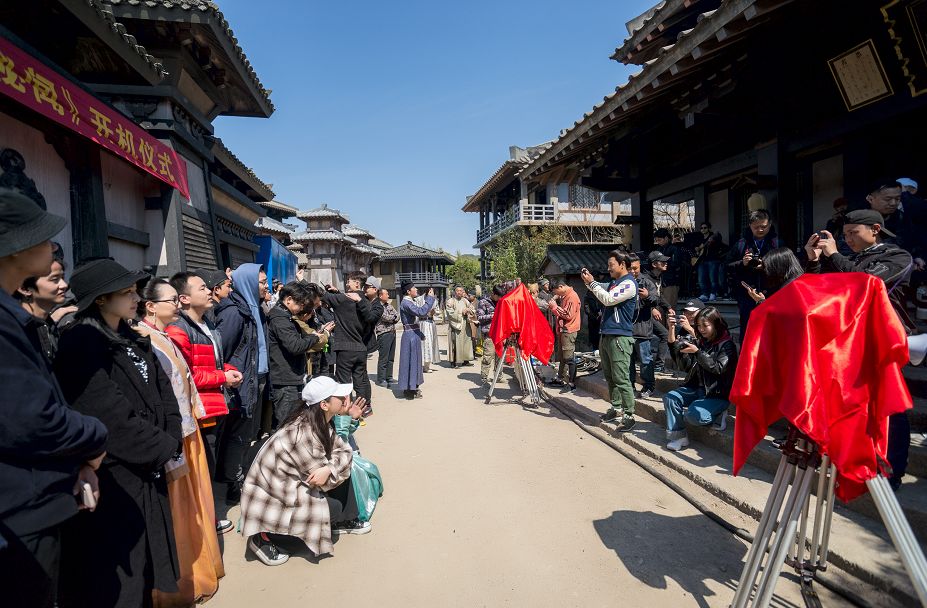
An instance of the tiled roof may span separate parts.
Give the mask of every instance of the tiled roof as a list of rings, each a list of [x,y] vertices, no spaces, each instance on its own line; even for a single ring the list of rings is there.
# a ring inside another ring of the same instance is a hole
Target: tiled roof
[[[541,267],[545,266],[548,261],[553,261],[566,274],[579,274],[582,268],[588,268],[595,276],[607,270],[609,252],[614,249],[614,245],[557,244],[548,246],[547,255]]]
[[[270,186],[261,180],[250,167],[246,166],[224,143],[220,138],[214,138],[213,153],[219,155],[222,160],[229,161],[225,164],[232,164],[229,169],[239,174],[245,182],[249,177],[253,184],[256,192],[268,199],[272,199],[274,194]],[[263,204],[262,201],[257,204]]]
[[[273,232],[278,234],[289,235],[294,234],[292,230],[284,224],[270,217],[259,217],[255,223],[255,228],[266,231]]]
[[[357,243],[359,244],[352,245],[351,248],[361,253],[373,255],[379,255],[379,250],[362,243]]]
[[[339,210],[330,208],[325,203],[320,207],[298,213],[297,217],[304,220],[308,218],[340,218],[348,222],[350,221],[346,214],[341,213]]]
[[[652,55],[656,45],[661,45],[676,34],[693,15],[717,9],[722,0],[663,0],[642,15],[628,23],[629,35],[610,57],[618,62],[641,64]]]
[[[135,36],[129,34],[124,24],[117,21],[110,7],[100,0],[86,0],[86,4],[94,10],[100,19],[106,22],[111,30],[120,36],[133,52],[137,54],[149,65],[151,69],[159,78],[163,78],[169,75],[161,62],[156,58],[148,53],[145,47],[138,44]]]
[[[369,232],[362,228],[358,226],[349,224],[350,225],[345,225],[343,231],[346,235],[354,237],[373,237],[372,233]]]
[[[454,263],[454,258],[445,252],[433,250],[407,242],[406,244],[395,247],[380,254],[379,259],[384,260],[407,259],[426,259],[445,260],[450,263]]]
[[[296,243],[290,243],[292,244],[286,246],[287,249],[293,252],[298,252],[303,251],[304,247],[302,244]]]
[[[548,142],[528,149],[528,155],[519,158],[506,160],[488,180],[478,189],[476,193],[468,198],[462,210],[466,212],[479,210],[479,206],[483,199],[496,189],[505,185],[510,179],[514,177],[532,161],[549,148],[553,142]]]
[[[290,215],[294,216],[300,211],[296,208],[276,200],[271,200],[269,201],[260,201],[258,204],[268,209],[272,209],[288,213]]]
[[[544,152],[533,160],[518,175],[523,179],[534,177],[570,154],[575,154],[574,149],[581,143],[590,141],[589,132],[594,129],[599,133],[605,131],[610,125],[621,122],[631,105],[650,100],[654,91],[662,91],[661,86],[664,82],[673,80],[671,68],[687,58],[695,62],[705,54],[693,52],[702,44],[714,42],[721,44],[716,38],[716,32],[738,18],[752,19],[760,9],[755,6],[756,0],[723,0],[719,9],[699,15],[697,23],[693,28],[680,32],[675,43],[661,48],[657,56],[646,62],[640,71],[629,76],[627,81],[619,86],[570,127],[562,131],[559,138]],[[777,5],[786,4],[792,0],[771,0]],[[735,37],[729,36],[723,39],[725,44]],[[771,4],[762,9],[768,11],[773,10]],[[748,30],[744,27],[739,33]]]
[[[171,10],[175,9],[190,12],[206,13],[215,17],[224,33],[236,56],[231,59],[239,61],[243,69],[250,81],[273,112],[275,107],[270,99],[271,90],[265,89],[239,44],[229,24],[216,3],[205,0],[106,0],[109,5],[125,5],[133,7],[161,8]]]
[[[298,242],[315,241],[343,241],[352,244],[356,243],[356,240],[337,230],[331,229],[325,230],[311,230],[296,234],[291,236],[291,240]]]

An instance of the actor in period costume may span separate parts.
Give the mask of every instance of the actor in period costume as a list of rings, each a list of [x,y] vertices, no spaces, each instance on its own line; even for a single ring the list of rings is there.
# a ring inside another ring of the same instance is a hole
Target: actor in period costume
[[[434,320],[438,307],[436,298],[433,302],[427,315],[420,318],[420,329],[423,336],[423,372],[430,372],[432,363],[436,365],[441,361],[437,330]],[[425,296],[420,295],[415,298],[415,304],[418,306],[425,306]]]
[[[458,286],[453,297],[449,298],[445,306],[449,327],[448,344],[448,358],[454,367],[461,365],[470,365],[474,357],[473,352],[472,337],[470,333],[469,315],[471,307],[470,303],[463,288]]]
[[[419,322],[420,318],[426,317],[434,304],[433,290],[429,290],[424,305],[420,306],[414,302],[418,294],[416,288],[412,282],[402,282],[400,292],[403,296],[400,308],[400,317],[403,327],[400,350],[399,383],[399,388],[407,399],[422,397],[418,387],[424,382],[422,367],[423,363],[422,344],[424,338]]]

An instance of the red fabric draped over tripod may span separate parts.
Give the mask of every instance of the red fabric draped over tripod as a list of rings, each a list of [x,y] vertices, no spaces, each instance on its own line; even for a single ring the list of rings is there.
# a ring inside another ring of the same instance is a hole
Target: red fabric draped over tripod
[[[892,308],[883,281],[864,273],[837,273],[820,275],[805,275],[788,284],[753,311],[743,344],[730,399],[737,407],[734,454],[734,475],[738,473],[755,445],[765,437],[769,425],[783,416],[818,445],[822,452],[829,455],[837,471],[836,495],[846,502],[866,492],[865,481],[878,474],[878,457],[886,458],[888,416],[912,408],[912,399],[900,370],[910,360],[905,332]]]
[[[490,327],[489,336],[495,347],[497,356],[502,356],[506,340],[514,333],[519,333],[519,345],[525,359],[532,356],[547,364],[553,351],[554,337],[550,326],[531,295],[522,283],[512,291],[501,298],[496,304],[492,323]]]

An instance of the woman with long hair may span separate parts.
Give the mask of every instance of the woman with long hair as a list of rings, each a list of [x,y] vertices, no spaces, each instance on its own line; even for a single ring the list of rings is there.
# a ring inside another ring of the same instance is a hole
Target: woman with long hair
[[[131,328],[139,300],[137,284],[149,275],[128,270],[111,259],[98,259],[77,268],[70,283],[77,300],[78,311],[73,322],[62,334],[55,363],[56,373],[66,398],[74,410],[98,418],[108,428],[107,455],[98,472],[101,500],[94,513],[81,513],[63,530],[62,583],[61,606],[126,607],[152,606],[152,591],[177,593],[179,572],[167,485],[167,473],[182,462],[182,437],[181,416],[169,376],[164,372],[153,351],[150,341]]]
[[[766,278],[764,292],[759,292],[743,281],[742,285],[747,293],[755,302],[760,303],[804,273],[801,263],[792,251],[786,247],[779,247],[767,253],[763,258],[763,268]]]
[[[284,564],[290,556],[279,547],[277,536],[297,537],[316,555],[333,552],[332,533],[364,534],[370,531],[370,524],[359,520],[357,503],[350,481],[353,453],[349,443],[336,433],[332,420],[337,415],[349,415],[357,421],[367,403],[363,397],[351,403],[350,396],[354,386],[350,384],[339,384],[327,376],[320,376],[309,381],[302,391],[303,404],[292,413],[265,443],[248,472],[243,485],[241,501],[241,534],[247,538],[248,549],[267,566]]]
[[[713,425],[718,431],[726,428],[730,392],[738,359],[736,347],[729,332],[727,323],[715,307],[709,306],[699,311],[694,320],[698,336],[695,340],[688,336],[677,339],[675,314],[671,309],[668,319],[669,331],[668,342],[678,360],[687,370],[686,379],[680,387],[666,394],[663,399],[667,420],[667,450],[676,451],[684,449],[689,443],[685,426],[686,421],[699,426]]]
[[[150,339],[157,360],[169,378],[180,410],[183,436],[183,460],[167,472],[168,488],[180,573],[178,582],[179,592],[174,594],[155,591],[155,605],[163,607],[174,606],[187,606],[206,600],[216,593],[219,579],[225,575],[217,536],[215,508],[204,443],[196,421],[206,417],[206,411],[193,380],[191,372],[182,354],[166,332],[166,327],[178,319],[181,305],[178,293],[166,279],[157,278],[149,281],[140,291],[139,322],[135,329],[140,335]]]

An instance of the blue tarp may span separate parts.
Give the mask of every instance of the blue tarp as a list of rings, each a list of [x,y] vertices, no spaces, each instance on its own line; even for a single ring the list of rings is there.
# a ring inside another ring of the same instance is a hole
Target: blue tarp
[[[295,280],[297,268],[297,257],[276,240],[269,236],[255,236],[253,240],[260,247],[256,261],[264,266],[269,285],[275,279],[285,283]]]

